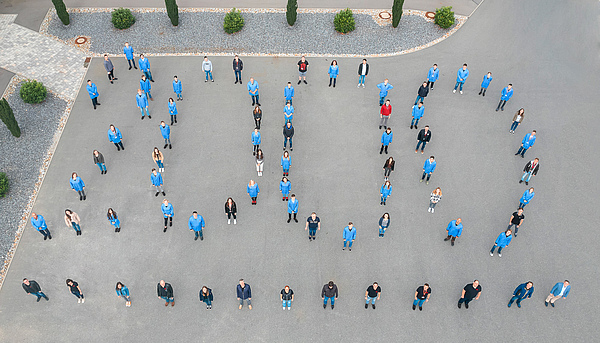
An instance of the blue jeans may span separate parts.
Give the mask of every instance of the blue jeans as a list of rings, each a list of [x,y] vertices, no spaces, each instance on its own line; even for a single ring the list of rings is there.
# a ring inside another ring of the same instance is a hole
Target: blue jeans
[[[522,208],[526,208],[524,207],[528,204],[521,202],[520,201],[519,207]]]
[[[314,237],[316,234],[317,229],[315,228],[316,229],[309,228],[309,236],[310,236]]]
[[[174,302],[174,298],[170,298],[161,296],[162,299],[165,300],[166,303]]]
[[[287,168],[283,168],[283,173],[289,173],[289,168],[285,169]]]
[[[375,297],[367,297],[366,302],[366,304],[369,304],[370,300],[371,302],[374,306],[377,298]]]
[[[293,105],[293,98],[291,99],[287,99],[286,98],[285,103],[286,105],[289,101],[290,105]]]
[[[293,115],[289,117],[286,117],[284,114],[284,124],[285,126],[288,122],[292,122],[293,116]]]
[[[143,72],[147,79],[151,81],[153,80],[152,77],[151,71],[148,69],[147,71],[143,71]]]
[[[29,293],[36,296],[38,300],[43,297],[44,298],[48,299],[47,298],[47,297],[44,293],[40,291],[41,292],[33,293]]]
[[[213,80],[212,72],[210,71],[205,71],[206,81],[208,81],[210,75],[210,79]]]
[[[137,68],[135,64],[135,59],[127,59],[130,69],[132,66],[132,62],[133,64],[133,68],[134,66],[137,70]]]
[[[463,89],[464,81],[463,82],[457,81],[455,85],[454,90],[456,90],[459,86],[460,84],[460,91],[464,90]]]
[[[417,306],[422,307],[422,306],[426,299],[415,299],[413,302],[413,306]]]
[[[423,151],[427,143],[428,142],[423,141],[419,141],[416,146],[415,150],[418,150],[422,143],[421,151]]]
[[[203,234],[202,230],[198,231],[194,231],[195,235],[195,238],[199,238],[197,237],[203,238]]]
[[[152,96],[150,91],[144,91],[147,98],[148,99],[152,99]]]
[[[379,103],[381,107],[384,103],[385,97],[386,96],[380,96]]]
[[[203,302],[206,303],[207,306],[211,306],[212,303],[208,297],[204,299]]]
[[[113,225],[115,228],[120,227],[120,221],[119,219],[115,219],[110,221],[111,225]]]
[[[240,306],[244,306],[243,305],[244,300],[246,300],[248,306],[252,305],[251,304],[251,299],[248,298],[244,299],[240,298]]]
[[[379,235],[382,236],[384,235],[385,231],[387,228],[388,227],[383,227],[379,228]]]
[[[498,248],[498,253],[501,254],[502,249],[503,248],[496,245],[495,245],[491,248],[490,252],[493,253],[496,248],[497,246]]]
[[[351,248],[353,243],[353,241],[351,240],[344,240],[344,249],[347,245],[348,242],[348,248]]]
[[[516,129],[519,125],[521,123],[514,121],[511,126],[510,130],[512,131],[516,130]]]
[[[420,119],[421,118],[417,118],[413,117],[411,124],[411,126],[414,125],[418,125],[418,123]]]
[[[359,75],[359,84],[363,84],[364,86],[365,80],[365,76],[367,75]]]
[[[44,237],[44,238],[49,237],[47,238],[51,238],[51,235],[48,229],[49,228],[44,228],[46,229],[37,229],[39,233],[40,232]]]
[[[290,308],[291,306],[292,301],[290,300],[282,300],[282,307],[286,308],[284,307],[286,307]]]
[[[84,298],[83,294],[82,294],[77,291],[71,291],[71,293],[79,299],[83,299]]]
[[[164,165],[161,160],[157,160],[156,163],[159,169],[160,168],[164,168]]]
[[[286,147],[287,143],[288,139],[289,140],[290,146],[291,149],[292,147],[292,137],[287,138],[287,137],[284,136],[284,148]]]
[[[259,102],[259,95],[258,93],[255,95],[251,95],[251,96],[253,103],[254,103],[258,104]]]
[[[385,203],[387,199],[388,196],[386,195],[382,195],[381,198],[381,202]]]
[[[416,106],[419,102],[423,102],[424,101],[424,97],[423,97],[419,95],[418,95],[416,99],[415,104]]]
[[[532,173],[530,172],[525,172],[522,177],[521,180],[524,181],[529,182],[532,176]]]
[[[140,107],[141,113],[143,118],[146,114],[147,115],[150,117],[149,110],[148,112],[148,107]],[[145,114],[144,112],[145,109]]]
[[[80,225],[74,222],[71,222],[73,228],[76,232],[80,232],[81,231],[80,226]]]
[[[106,171],[106,168],[104,163],[96,163],[100,169],[102,171]]]
[[[324,305],[327,305],[328,300],[331,299],[331,305],[333,306],[335,302],[335,297],[329,297],[325,296],[324,299]]]
[[[427,176],[427,180],[425,181],[429,181],[431,176],[431,173],[429,173],[423,172],[422,178],[421,180],[425,179],[425,176]]]
[[[517,296],[513,296],[510,300],[508,304],[508,306],[511,306],[514,301],[516,300],[517,306],[521,307],[520,306],[520,303],[523,299]]]
[[[241,83],[242,78],[241,74],[241,70],[237,71],[239,70],[234,70],[235,78],[236,76],[236,81],[240,81]]]
[[[521,154],[521,156],[525,156],[524,155],[528,149],[527,147],[527,149],[521,146],[516,154],[516,155]]]
[[[176,92],[176,96],[178,100],[179,99],[183,100],[183,98],[181,92]]]

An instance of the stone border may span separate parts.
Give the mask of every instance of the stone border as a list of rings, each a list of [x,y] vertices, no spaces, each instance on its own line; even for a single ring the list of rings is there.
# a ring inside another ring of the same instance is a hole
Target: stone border
[[[353,57],[368,58],[397,56],[419,51],[432,46],[446,39],[458,30],[469,18],[465,16],[455,15],[455,25],[442,36],[426,44],[409,49],[391,53],[373,54],[318,54],[312,53],[304,54],[309,57]],[[74,47],[86,53],[95,57],[102,57],[104,53],[95,53],[90,51],[91,41],[92,37],[86,37],[89,41],[82,45],[74,44],[75,37],[66,41],[60,39],[48,33],[48,27],[55,9],[50,7],[41,25],[39,32],[48,37]],[[386,20],[379,18],[379,13],[383,11],[388,11],[385,9],[352,9],[353,13],[370,15],[379,26],[385,26],[391,23],[391,19]],[[201,53],[145,53],[146,56],[202,56],[206,55],[217,56],[233,56],[233,53],[219,53],[203,52]],[[199,12],[222,13],[230,12],[230,8],[179,8],[180,13],[195,13]],[[108,13],[117,8],[103,8],[83,7],[81,8],[68,8],[69,13],[96,13],[101,12]],[[241,13],[284,13],[287,11],[282,8],[239,8]],[[276,53],[239,53],[240,56],[293,57],[300,57],[302,54]],[[297,13],[337,13],[342,9],[300,8]],[[129,8],[135,13],[166,13],[166,8]],[[433,23],[433,20],[427,17],[425,11],[405,9],[402,15],[416,15],[420,16],[429,22]],[[110,56],[117,57],[123,57],[125,54],[110,54]]]

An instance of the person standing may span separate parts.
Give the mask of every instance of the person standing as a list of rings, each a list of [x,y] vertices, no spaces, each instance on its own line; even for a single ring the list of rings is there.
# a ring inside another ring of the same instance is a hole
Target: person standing
[[[294,112],[294,107],[288,102],[284,107],[283,111],[284,113],[284,123],[287,124],[287,123],[292,121]]]
[[[492,74],[493,73],[489,72],[485,75],[484,76],[481,84],[481,88],[479,94],[480,95],[485,96],[486,91],[493,78],[492,79]]]
[[[168,107],[171,120],[171,125],[174,125],[174,123],[177,123],[177,115],[178,113],[176,104],[171,97],[170,99],[169,97]]]
[[[93,162],[98,166],[101,171],[101,174],[106,174],[107,169],[106,168],[104,158],[102,154],[99,151],[95,150],[93,152]]]
[[[291,310],[291,305],[294,299],[294,293],[288,285],[287,285],[281,290],[280,295],[280,299],[282,302],[282,307],[285,311],[287,306],[287,310]]]
[[[531,200],[535,196],[534,189],[533,187],[528,190],[525,191],[519,201],[520,201],[519,208],[524,208]]]
[[[435,170],[437,163],[435,160],[434,156],[430,156],[430,158],[425,161],[423,168],[423,172],[422,177],[420,181],[422,183],[425,178],[426,175],[427,177],[426,184],[429,184],[429,181],[432,174]]]
[[[163,232],[167,232],[167,222],[169,222],[169,226],[172,227],[172,221],[174,213],[174,209],[172,204],[166,199],[164,199],[162,204],[161,206],[161,210],[163,214],[164,220],[164,228]]]
[[[524,138],[523,137],[522,143],[519,149],[515,155],[517,155],[521,154],[521,157],[524,158],[524,155],[529,148],[533,146],[536,140],[536,130],[533,130],[531,133],[527,133]]]
[[[203,286],[199,293],[199,297],[200,301],[206,303],[207,307],[207,310],[211,310],[212,308],[213,297],[212,290],[206,286]]]
[[[257,81],[256,82],[252,76],[250,80],[247,85],[247,89],[252,99],[252,106],[256,105],[261,106],[259,102],[259,85]]]
[[[365,309],[368,309],[369,302],[371,302],[373,310],[374,308],[375,310],[375,301],[380,299],[381,288],[378,284],[377,282],[373,282],[373,284],[368,287],[365,293]]]
[[[131,70],[133,64],[133,68],[138,69],[135,64],[134,54],[134,50],[133,49],[129,44],[128,42],[125,42],[125,45],[123,50],[125,55],[125,57],[129,65],[129,70]]]
[[[293,213],[293,218],[296,223],[298,223],[297,216],[299,204],[297,198],[296,200],[295,194],[292,194],[290,199],[288,201],[288,218],[287,223],[290,223]]]
[[[80,220],[78,214],[74,212],[69,209],[66,209],[65,212],[64,220],[67,227],[73,228],[75,231],[77,236],[81,235]]]
[[[379,129],[383,128],[382,127],[382,125],[384,129],[387,129],[387,123],[390,116],[392,112],[392,107],[389,99],[386,99],[385,103],[380,109],[380,118]]]
[[[493,256],[494,251],[498,246],[498,256],[502,258],[502,256],[501,252],[503,248],[507,247],[510,243],[512,239],[512,230],[508,229],[504,232],[500,233],[500,234],[497,238],[494,245],[493,246],[490,251],[490,256]]]
[[[481,285],[480,285],[478,280],[474,280],[473,283],[468,284],[464,287],[462,292],[461,297],[458,302],[458,308],[460,309],[463,302],[467,310],[469,308],[468,304],[473,300],[478,300],[480,296],[482,289]]]
[[[122,142],[122,135],[119,129],[117,128],[112,124],[110,124],[108,132],[107,132],[110,143],[111,142],[116,146],[117,150],[117,151],[124,150],[124,146]]]
[[[109,59],[108,54],[105,54],[104,56],[104,60],[103,64],[105,69],[107,72],[108,78],[111,84],[115,83],[113,81],[113,80],[117,80],[119,79],[114,76],[114,67],[111,60]]]
[[[418,102],[420,103],[413,105],[412,110],[412,116],[413,118],[411,122],[410,129],[414,129],[412,128],[418,129],[418,124],[419,120],[423,117],[424,113],[424,107],[422,102]]]
[[[148,118],[151,119],[151,117],[149,113],[148,104],[148,100],[146,96],[142,91],[143,90],[139,89],[137,90],[136,101],[137,107],[140,109],[141,113],[141,120],[143,120],[146,114],[147,116],[148,114]]]
[[[335,301],[338,297],[338,288],[336,284],[332,281],[329,281],[328,283],[324,285],[322,289],[321,296],[323,300],[323,308],[326,309],[327,303],[329,299],[330,301],[332,311],[334,308]]]
[[[208,81],[210,75],[210,78],[211,82],[214,82],[213,75],[212,77],[212,72],[213,68],[212,63],[208,58],[209,57],[205,56],[204,57],[202,64],[202,69],[205,73],[205,82],[209,82]]]
[[[255,129],[260,130],[261,121],[262,119],[262,111],[258,105],[254,108],[253,112],[253,116],[255,124]]]
[[[149,80],[147,79],[146,75],[142,75],[141,77],[140,84],[140,88],[144,93],[147,99],[153,101],[153,99],[151,93],[151,84]]]
[[[116,293],[119,298],[123,297],[126,302],[126,307],[130,307],[131,306],[131,302],[129,290],[123,283],[119,282],[117,282],[115,289]]]
[[[358,71],[359,79],[358,83],[357,88],[361,86],[361,84],[364,89],[365,87],[365,78],[368,74],[369,70],[369,64],[368,64],[366,59],[363,59],[361,64],[359,64]]]
[[[170,137],[170,126],[166,125],[167,124],[163,121],[162,120],[159,126],[161,133],[162,136],[164,140],[165,144],[163,148],[167,149],[167,145],[168,146],[170,150],[172,147]],[[172,101],[172,98],[170,98],[170,101]]]
[[[386,201],[389,196],[391,196],[392,191],[392,187],[390,181],[388,180],[387,179],[381,187],[380,192],[381,197],[380,200],[380,205],[386,205]]]
[[[152,186],[154,186],[156,190],[155,197],[158,197],[159,193],[162,193],[165,197],[166,195],[163,188],[163,180],[162,175],[158,172],[157,172],[155,168],[152,168],[151,175],[151,182]]]
[[[173,90],[176,95],[177,101],[182,100],[183,100],[182,93],[182,83],[175,74],[172,84],[173,86]]]
[[[287,86],[284,89],[284,96],[286,105],[289,102],[291,106],[293,103],[293,98],[295,94],[295,91],[293,87],[291,82],[288,82]]]
[[[242,309],[244,300],[246,300],[249,310],[253,309],[252,308],[251,301],[251,288],[249,284],[245,284],[245,283],[244,279],[240,279],[238,284],[236,288],[237,298],[240,303],[239,307],[240,311]]]
[[[235,84],[239,83],[242,84],[242,75],[241,75],[243,68],[243,63],[241,59],[240,60],[238,55],[235,55],[233,61],[233,68],[236,80],[234,83]]]
[[[430,141],[431,137],[431,132],[428,125],[427,124],[424,128],[419,131],[417,138],[417,144],[415,149],[415,153],[417,153],[420,146],[421,146],[421,154],[425,153],[424,152],[424,149],[427,143]]]
[[[389,176],[394,169],[395,165],[395,160],[390,156],[385,162],[383,167],[384,171],[384,181],[387,181]]]
[[[416,311],[416,306],[418,305],[420,311],[422,311],[422,306],[424,302],[428,302],[429,299],[432,292],[432,291],[428,283],[426,283],[423,285],[418,287],[415,293],[415,298],[413,302],[412,309]]]
[[[121,229],[120,225],[120,221],[116,212],[112,208],[108,208],[107,215],[107,219],[109,220],[110,224],[114,226],[115,228],[115,232],[119,233]]]
[[[430,86],[430,88],[432,91],[434,87],[434,83],[438,80],[439,76],[439,70],[437,66],[437,64],[433,64],[428,73],[427,80],[427,86]]]
[[[463,229],[463,225],[461,224],[462,220],[461,218],[457,218],[456,220],[451,220],[446,229],[447,233],[447,237],[443,240],[446,241],[451,240],[451,246],[454,246],[455,241],[457,237],[460,237]]]
[[[49,299],[41,290],[41,288],[37,282],[33,280],[29,280],[25,277],[22,282],[22,286],[26,293],[29,294],[33,295],[37,297],[37,302],[39,302],[43,297],[47,302]]]
[[[255,156],[258,150],[261,143],[261,135],[258,129],[256,128],[255,128],[251,135],[251,139],[253,146],[253,156]]]
[[[226,201],[225,206],[225,213],[227,214],[228,220],[228,226],[231,222],[231,218],[233,215],[234,225],[238,222],[236,220],[237,212],[237,208],[236,204],[230,196]]]
[[[315,212],[312,212],[311,216],[308,217],[306,222],[305,231],[308,230],[309,234],[309,241],[315,240],[316,238],[316,231],[319,230],[320,232],[320,218],[318,217],[317,216]]]
[[[256,154],[256,166],[257,174],[260,178],[262,176],[264,165],[264,154],[263,154],[261,149],[258,149],[257,153]]]
[[[293,144],[292,139],[294,135],[294,127],[293,127],[291,122],[287,122],[283,128],[284,143],[283,150],[285,151],[287,144],[288,140],[290,147],[290,151],[293,151],[292,142]]]
[[[420,86],[418,90],[418,94],[415,102],[414,105],[417,105],[418,103],[422,103],[424,102],[424,98],[427,97],[428,93],[429,93],[429,89],[427,81],[424,81],[422,85]]]
[[[303,81],[306,85],[307,83],[306,78],[306,74],[309,64],[304,55],[300,58],[302,59],[297,63],[299,70],[299,75],[298,86],[301,82],[303,77]]]
[[[513,93],[512,84],[508,84],[508,86],[504,88],[503,89],[501,93],[501,98],[496,110],[497,112],[500,108],[503,112],[504,111],[504,107],[507,101],[512,97]]]
[[[352,246],[354,241],[356,237],[356,230],[353,226],[353,222],[349,222],[348,226],[345,227],[343,231],[343,249],[341,250],[345,250],[347,245],[349,249],[350,252],[352,250]]]
[[[161,281],[157,284],[157,295],[159,299],[161,299],[165,300],[165,306],[168,306],[170,302],[172,307],[174,306],[174,295],[173,288],[171,284],[167,283],[163,280],[159,280]]]
[[[280,182],[280,184],[279,188],[282,195],[282,201],[284,201],[288,200],[288,196],[291,190],[291,182],[285,177],[284,176]]]
[[[329,87],[331,87],[333,80],[333,86],[335,89],[337,77],[339,73],[339,68],[336,60],[332,60],[331,64],[328,71],[329,77]]]
[[[195,236],[194,240],[196,240],[200,237],[201,240],[203,240],[203,230],[205,226],[205,222],[202,216],[198,215],[197,211],[194,211],[190,217],[188,221],[188,226],[190,230],[194,232]]]
[[[85,185],[82,179],[78,176],[76,172],[73,172],[70,181],[70,187],[79,194],[80,200],[81,201],[86,199],[85,189]]]
[[[510,128],[509,133],[515,134],[514,133],[517,127],[521,124],[524,117],[524,108],[522,108],[518,110],[513,117],[513,121]]]
[[[545,306],[547,307],[550,302],[551,307],[555,307],[554,303],[563,296],[563,299],[566,299],[569,293],[571,288],[570,283],[567,279],[565,281],[561,283],[562,282],[557,283],[554,285],[545,301]]]
[[[291,157],[290,157],[288,152],[286,151],[284,151],[283,155],[281,158],[281,164],[283,171],[283,176],[289,176],[289,171],[291,164]]]
[[[44,236],[44,240],[48,239],[52,239],[52,237],[50,232],[48,228],[44,217],[33,212],[32,212],[30,220],[33,227]]]
[[[430,202],[429,206],[428,211],[429,212],[433,214],[434,213],[434,209],[437,204],[441,199],[442,195],[442,192],[440,187],[438,187],[431,193],[430,198]]]
[[[382,146],[381,144],[380,154],[382,154],[384,150],[387,155],[388,153],[388,146],[392,143],[393,137],[393,133],[391,128],[387,127],[386,131],[382,134],[381,141]]]
[[[467,68],[467,64],[465,63],[462,68],[458,70],[456,83],[454,88],[453,93],[456,93],[457,88],[460,86],[460,94],[463,94],[463,86],[465,82],[469,75],[469,71]]]
[[[153,160],[154,160],[157,165],[159,169],[158,171],[160,172],[164,172],[164,156],[162,152],[156,147],[154,147],[152,155]]]
[[[384,103],[384,99],[387,97],[389,90],[393,89],[392,85],[388,83],[390,81],[386,78],[383,83],[378,84],[376,87],[380,89],[379,96],[379,104],[381,107]]]
[[[77,297],[78,301],[78,303],[84,303],[85,299],[81,289],[76,281],[74,281],[71,279],[66,279],[66,285],[68,286],[69,290],[73,295]]]
[[[518,308],[521,308],[521,301],[528,298],[532,298],[531,297],[534,291],[533,283],[532,281],[528,281],[528,282],[520,284],[515,290],[507,306],[510,308],[513,302],[516,300],[516,301]]]
[[[140,57],[138,61],[140,66],[141,71],[144,73],[147,78],[148,79],[152,82],[154,82],[153,78],[151,73],[149,60],[145,58],[146,57],[142,54],[140,54]]]
[[[539,160],[538,158],[534,158],[534,160],[528,162],[525,166],[523,170],[524,173],[519,183],[525,182],[527,186],[529,181],[530,181],[531,177],[536,175],[539,169]]]
[[[386,231],[389,226],[391,221],[390,218],[389,213],[385,212],[383,215],[379,220],[379,237],[382,238],[383,238]]]
[[[513,225],[515,228],[514,233],[514,237],[517,237],[518,230],[522,223],[523,223],[524,217],[523,212],[523,208],[518,208],[518,210],[512,214],[508,225],[507,230],[512,230]]]
[[[259,194],[260,190],[258,185],[254,180],[250,180],[249,184],[247,186],[247,192],[251,198],[251,204],[256,206],[257,202],[257,198]]]
[[[88,92],[92,102],[94,109],[96,111],[96,107],[101,105],[98,101],[99,91],[98,93],[97,87],[91,80],[87,80],[87,84],[86,88]]]

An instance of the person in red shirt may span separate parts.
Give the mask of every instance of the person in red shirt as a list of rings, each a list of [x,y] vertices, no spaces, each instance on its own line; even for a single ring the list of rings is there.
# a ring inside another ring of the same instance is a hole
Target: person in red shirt
[[[392,106],[390,105],[390,101],[388,98],[383,106],[381,106],[380,113],[380,118],[379,129],[383,128],[382,127],[382,125],[384,129],[387,129],[387,122],[392,112]]]

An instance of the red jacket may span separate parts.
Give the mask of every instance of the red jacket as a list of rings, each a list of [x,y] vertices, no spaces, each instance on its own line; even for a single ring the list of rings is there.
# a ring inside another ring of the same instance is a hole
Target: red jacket
[[[390,105],[388,106],[385,105],[381,106],[380,114],[384,116],[389,116],[391,114],[392,110],[392,106]]]

